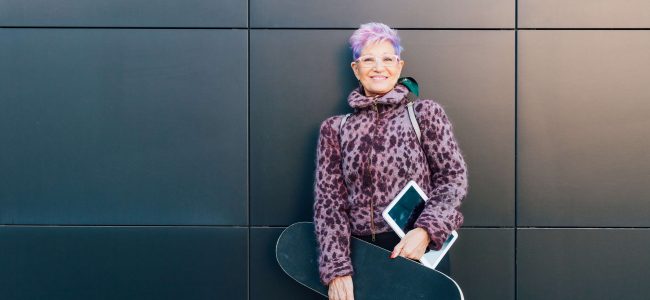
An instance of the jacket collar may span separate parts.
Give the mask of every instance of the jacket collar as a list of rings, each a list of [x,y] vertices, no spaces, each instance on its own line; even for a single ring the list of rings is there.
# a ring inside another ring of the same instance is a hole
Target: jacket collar
[[[385,94],[380,96],[370,97],[366,96],[363,92],[361,87],[358,87],[351,92],[348,97],[348,104],[353,108],[357,109],[361,109],[369,107],[375,102],[379,104],[398,104],[405,98],[409,91],[407,87],[401,84],[397,84],[392,90]]]

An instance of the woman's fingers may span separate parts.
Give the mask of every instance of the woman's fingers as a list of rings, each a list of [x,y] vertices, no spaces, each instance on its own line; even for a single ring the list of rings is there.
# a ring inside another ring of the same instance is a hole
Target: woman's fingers
[[[328,290],[328,300],[335,300],[334,291],[331,285],[330,286]]]
[[[331,300],[340,300],[344,299],[342,290],[341,290],[340,286],[337,281],[336,283],[332,285],[331,290],[332,288],[332,295]]]
[[[412,230],[408,232],[405,236],[395,247],[391,256],[391,259],[395,257],[400,256],[411,259],[420,259],[426,250],[428,243],[428,237],[427,232],[419,228],[415,228],[419,230]]]
[[[337,300],[342,299],[339,297],[338,284],[338,278],[336,278],[330,283],[328,291],[328,296],[329,300]]]
[[[328,298],[331,300],[347,300],[354,299],[353,292],[352,276],[348,275],[347,276],[337,277],[330,283],[328,291]]]
[[[402,249],[400,256],[411,259],[413,259],[413,248],[411,243],[405,243],[404,247]]]
[[[347,297],[346,299],[350,300],[354,300],[353,282],[351,278],[345,282],[346,288]]]
[[[402,250],[404,246],[404,239],[401,240],[394,248],[394,249],[391,254],[390,258],[394,258],[398,256],[401,256]]]
[[[342,285],[340,283],[337,288],[337,299],[344,300],[346,299],[345,292],[345,291]]]
[[[391,255],[391,258],[396,258],[394,257],[401,256],[407,258],[411,258],[411,248],[412,248],[410,240],[405,237],[402,241],[396,245]]]
[[[346,293],[344,282],[344,281],[343,282],[339,282],[338,289],[339,295],[339,299],[344,300],[348,299],[347,298]]]
[[[345,288],[345,283],[346,279],[341,279],[343,280],[339,282],[338,291],[339,291],[339,295],[340,299],[345,300],[347,299],[347,292]]]
[[[405,245],[402,251],[402,253],[406,258],[415,259],[419,259],[425,253],[423,252],[426,247],[426,244],[423,248],[421,245],[417,244],[414,242],[410,242]]]

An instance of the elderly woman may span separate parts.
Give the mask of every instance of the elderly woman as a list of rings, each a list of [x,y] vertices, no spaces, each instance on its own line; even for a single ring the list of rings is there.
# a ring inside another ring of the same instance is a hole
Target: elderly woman
[[[349,244],[351,235],[357,236],[392,251],[391,258],[399,256],[418,260],[428,248],[438,250],[451,232],[462,226],[463,218],[459,208],[467,190],[467,171],[465,163],[452,132],[452,126],[442,107],[432,100],[417,100],[414,105],[416,118],[422,133],[420,143],[407,114],[408,87],[397,83],[405,61],[400,58],[402,48],[396,31],[381,23],[362,24],[349,39],[353,54],[351,67],[360,85],[349,94],[348,103],[355,110],[341,127],[343,116],[329,117],[321,124],[317,149],[317,163],[315,186],[314,218],[319,249],[319,271],[322,283],[329,287],[329,299],[353,299],[352,267]],[[413,229],[400,240],[381,216],[383,210],[410,180],[417,181],[429,198]]]

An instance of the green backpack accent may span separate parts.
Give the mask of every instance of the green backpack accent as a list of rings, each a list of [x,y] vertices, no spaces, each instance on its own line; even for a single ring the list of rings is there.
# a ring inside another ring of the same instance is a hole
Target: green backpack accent
[[[417,82],[414,78],[410,77],[402,77],[398,79],[398,83],[402,84],[407,87],[409,91],[415,95],[417,97],[419,97],[419,87]]]

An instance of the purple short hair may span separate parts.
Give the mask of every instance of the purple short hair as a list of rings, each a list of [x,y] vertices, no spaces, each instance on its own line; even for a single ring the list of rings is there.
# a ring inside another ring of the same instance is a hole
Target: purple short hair
[[[397,33],[397,31],[382,23],[371,23],[362,24],[352,35],[349,40],[350,47],[353,53],[353,60],[357,60],[359,57],[363,49],[367,44],[385,41],[389,41],[394,47],[396,55],[400,56],[400,54],[403,49],[400,44],[400,39]]]

